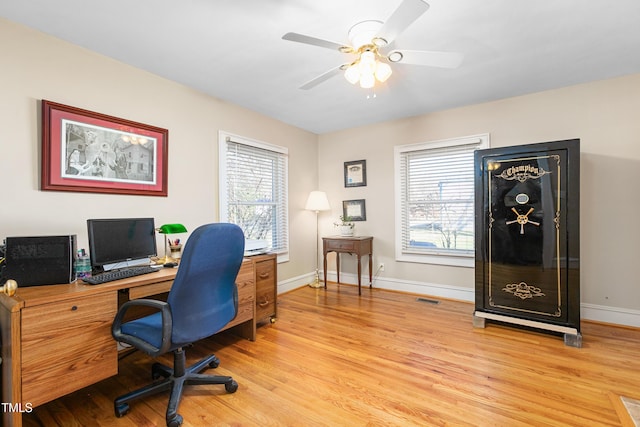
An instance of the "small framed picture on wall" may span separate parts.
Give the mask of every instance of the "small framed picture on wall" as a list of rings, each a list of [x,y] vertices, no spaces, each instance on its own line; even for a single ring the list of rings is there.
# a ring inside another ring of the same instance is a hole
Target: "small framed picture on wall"
[[[349,219],[349,221],[366,221],[366,214],[365,199],[359,199],[357,200],[347,200],[343,201],[343,217]]]
[[[367,185],[366,178],[366,160],[359,160],[355,161],[344,162],[344,187],[352,187],[365,186]]]

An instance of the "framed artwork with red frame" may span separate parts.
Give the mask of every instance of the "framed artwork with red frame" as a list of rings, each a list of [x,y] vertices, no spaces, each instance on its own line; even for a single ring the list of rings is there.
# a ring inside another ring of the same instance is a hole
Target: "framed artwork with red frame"
[[[160,196],[167,197],[168,157],[168,130],[49,101],[42,99],[42,145],[41,190]]]

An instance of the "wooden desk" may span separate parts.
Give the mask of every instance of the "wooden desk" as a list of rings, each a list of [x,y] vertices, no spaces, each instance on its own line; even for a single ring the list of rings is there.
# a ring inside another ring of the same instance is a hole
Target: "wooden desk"
[[[39,286],[19,288],[13,298],[0,293],[0,327],[2,339],[2,401],[13,405],[20,404],[22,408],[35,407],[119,373],[117,345],[111,335],[111,325],[118,309],[118,299],[135,299],[170,291],[177,269],[162,269],[158,272],[93,286],[78,282],[70,284]],[[236,281],[239,295],[238,315],[222,329],[234,328],[234,332],[250,340],[255,340],[256,333],[255,310],[255,260],[248,258],[243,262]],[[2,411],[3,426],[22,426],[21,412]]]
[[[361,293],[361,259],[362,255],[369,255],[369,286],[372,287],[372,266],[373,262],[372,253],[372,241],[373,237],[369,236],[355,236],[351,237],[339,236],[331,236],[329,237],[323,237],[323,259],[324,281],[325,289],[327,285],[327,253],[332,252],[336,252],[337,283],[340,283],[340,253],[356,254],[357,258],[358,286],[359,296]]]

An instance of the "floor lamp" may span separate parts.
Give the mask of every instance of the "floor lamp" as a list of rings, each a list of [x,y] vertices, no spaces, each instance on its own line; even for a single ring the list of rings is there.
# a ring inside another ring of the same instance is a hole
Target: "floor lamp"
[[[318,251],[319,243],[319,233],[318,216],[320,211],[330,210],[330,206],[325,192],[321,191],[312,191],[309,195],[304,209],[315,211],[316,215],[316,266],[314,282],[308,285],[311,287],[316,288],[321,287],[319,276],[319,255]]]

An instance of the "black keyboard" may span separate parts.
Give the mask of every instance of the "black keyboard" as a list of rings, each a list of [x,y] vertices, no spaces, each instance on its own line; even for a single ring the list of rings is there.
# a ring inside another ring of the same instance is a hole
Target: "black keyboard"
[[[82,278],[83,281],[89,284],[94,285],[101,284],[113,281],[155,272],[160,269],[149,266],[139,266],[137,267],[132,267],[109,271],[88,277]]]

